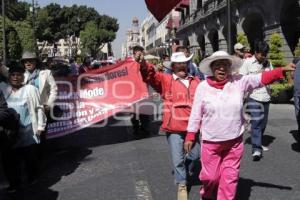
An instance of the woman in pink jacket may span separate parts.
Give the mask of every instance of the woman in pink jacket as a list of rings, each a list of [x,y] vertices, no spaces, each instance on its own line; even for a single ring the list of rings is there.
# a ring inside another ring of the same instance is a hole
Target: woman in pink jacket
[[[200,69],[203,73],[208,75],[207,80],[200,83],[197,88],[187,129],[188,133],[186,136],[185,147],[185,151],[190,151],[195,139],[195,134],[200,129],[202,134],[201,155],[202,168],[199,177],[203,184],[200,193],[203,199],[233,200],[235,197],[239,174],[240,163],[244,149],[242,135],[244,131],[243,104],[244,95],[251,90],[271,83],[279,79],[284,77],[285,71],[293,71],[295,67],[293,64],[289,64],[285,67],[280,68],[259,74],[243,76],[239,75],[233,75],[236,70],[240,67],[240,63],[233,57],[222,51],[217,51],[209,57],[203,60],[200,64]]]

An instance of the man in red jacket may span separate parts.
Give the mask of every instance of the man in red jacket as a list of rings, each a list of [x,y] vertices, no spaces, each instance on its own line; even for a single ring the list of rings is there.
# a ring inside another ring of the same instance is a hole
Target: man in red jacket
[[[155,90],[161,94],[163,101],[163,117],[161,129],[166,132],[167,138],[170,148],[175,179],[175,183],[178,184],[178,200],[187,200],[187,175],[189,171],[191,163],[195,160],[199,158],[199,153],[200,147],[198,142],[189,154],[186,154],[183,147],[186,134],[186,130],[196,88],[200,81],[199,79],[188,74],[187,68],[187,64],[191,59],[191,57],[186,57],[183,52],[176,52],[171,55],[172,69],[172,74],[168,74],[159,72],[156,72],[153,66],[143,60],[143,55],[139,55],[138,61],[141,63],[141,71],[144,81],[151,85]]]

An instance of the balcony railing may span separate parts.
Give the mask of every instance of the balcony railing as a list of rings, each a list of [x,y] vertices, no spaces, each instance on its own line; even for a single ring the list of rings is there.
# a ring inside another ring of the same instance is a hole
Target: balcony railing
[[[200,20],[205,18],[214,12],[226,7],[226,0],[209,0],[204,3],[203,7],[199,9],[187,16],[183,16],[183,18],[181,21],[179,29],[182,29]]]

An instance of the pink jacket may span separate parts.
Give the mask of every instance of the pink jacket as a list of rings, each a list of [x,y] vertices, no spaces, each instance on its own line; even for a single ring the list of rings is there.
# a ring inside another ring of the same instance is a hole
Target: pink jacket
[[[185,140],[192,141],[195,139],[195,134],[201,127],[202,140],[217,142],[220,141],[225,141],[237,138],[243,134],[244,130],[243,105],[244,96],[247,92],[264,85],[269,84],[278,79],[283,78],[283,73],[282,69],[277,69],[261,74],[243,76],[239,75],[232,76],[226,84],[225,84],[223,89],[218,89],[209,85],[207,81],[201,82],[198,86],[195,93],[195,97],[187,129],[188,133]]]

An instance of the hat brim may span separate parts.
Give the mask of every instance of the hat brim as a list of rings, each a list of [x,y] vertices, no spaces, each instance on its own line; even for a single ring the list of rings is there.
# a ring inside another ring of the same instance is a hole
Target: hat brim
[[[26,60],[37,60],[37,58],[35,57],[30,57],[26,58],[21,58],[20,62],[21,60],[22,62]]]
[[[206,75],[210,76],[214,76],[213,75],[211,68],[211,63],[217,60],[228,60],[232,63],[231,66],[231,71],[233,72],[238,71],[242,64],[242,60],[234,56],[229,55],[227,56],[222,56],[208,57],[203,60],[200,64],[200,68],[199,66],[200,71]]]
[[[183,58],[184,59],[178,60],[172,60],[171,58],[171,63],[175,63],[186,62],[190,61],[194,55],[193,53],[191,56]]]

